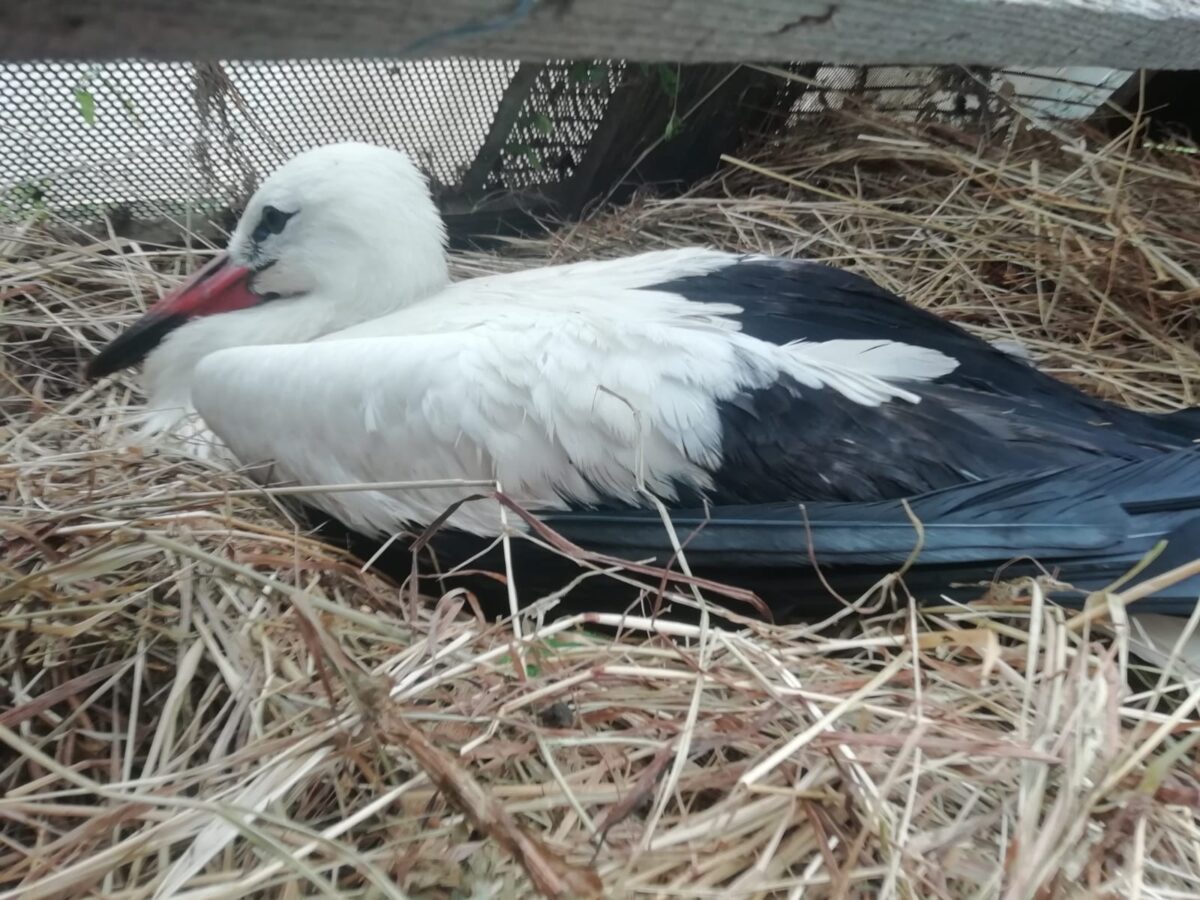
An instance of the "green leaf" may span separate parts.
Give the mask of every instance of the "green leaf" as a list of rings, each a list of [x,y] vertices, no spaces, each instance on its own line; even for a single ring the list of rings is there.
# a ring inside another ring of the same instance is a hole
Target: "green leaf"
[[[608,67],[602,62],[585,62],[572,62],[571,67],[566,70],[566,78],[577,84],[585,84],[590,88],[598,88],[608,80]],[[647,71],[646,67],[642,66],[642,71]]]
[[[522,155],[528,164],[536,171],[541,171],[544,167],[540,154],[537,149],[532,147],[527,149]]]
[[[664,139],[669,141],[682,131],[683,127],[683,121],[678,115],[673,113],[665,127],[664,132]]]
[[[679,71],[668,64],[660,63],[655,65],[656,72],[661,86],[664,91],[668,96],[673,98],[677,96],[679,88]]]
[[[31,179],[19,182],[0,194],[0,210],[12,214],[24,215],[30,211],[43,213],[47,210],[46,195],[52,186],[52,180],[48,177],[44,177],[35,180]]]
[[[549,135],[553,130],[553,123],[549,116],[539,112],[533,116],[530,124],[538,131],[545,135]]]
[[[587,68],[585,80],[588,86],[594,88],[604,85],[608,80],[608,67],[600,63],[591,63]]]
[[[95,120],[95,99],[93,94],[84,88],[76,88],[74,92],[75,99],[82,117],[89,126],[94,124]]]

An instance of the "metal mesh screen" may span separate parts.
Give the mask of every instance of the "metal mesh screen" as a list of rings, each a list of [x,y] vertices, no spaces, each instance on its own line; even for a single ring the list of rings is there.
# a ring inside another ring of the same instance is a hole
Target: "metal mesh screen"
[[[214,210],[240,206],[260,178],[298,151],[324,143],[356,139],[398,147],[410,153],[440,187],[456,187],[474,162],[492,129],[497,111],[519,65],[515,62],[467,60],[424,61],[365,59],[183,64],[128,61],[100,64],[53,62],[0,65],[0,200],[9,210],[44,206],[68,217],[85,218],[101,213],[150,219],[186,209]],[[497,158],[486,174],[486,187],[511,188],[560,179],[572,171],[598,122],[617,75],[608,64],[560,62],[541,65],[532,89],[517,101],[511,134],[502,135]]]
[[[302,149],[335,141],[362,140],[406,149],[430,175],[438,191],[470,196],[535,187],[566,180],[582,160],[623,72],[622,64],[597,61],[514,62],[454,59],[430,61],[359,59],[191,64],[126,61],[97,64],[64,61],[0,65],[0,213],[44,207],[70,219],[156,219],[239,208],[262,176]],[[1065,118],[1088,114],[1124,80],[1126,73],[1107,69],[1007,70],[886,66],[852,67],[789,64],[778,71],[807,85],[792,107],[792,124],[814,113],[844,105],[850,97],[905,115],[946,117],[980,115],[998,105],[1015,104],[1036,115]]]
[[[622,64],[597,61],[553,61],[540,68],[519,116],[507,138],[488,182],[489,187],[512,189],[526,187],[564,178],[578,165],[604,113],[607,101],[620,78]]]

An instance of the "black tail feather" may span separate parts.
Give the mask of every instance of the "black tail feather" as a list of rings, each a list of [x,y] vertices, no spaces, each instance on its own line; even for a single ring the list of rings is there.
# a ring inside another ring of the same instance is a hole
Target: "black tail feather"
[[[1137,462],[1110,460],[1078,467],[962,485],[902,501],[863,503],[778,504],[670,512],[672,521],[694,574],[759,593],[779,621],[821,614],[838,602],[829,589],[854,599],[919,552],[904,578],[905,586],[921,601],[978,599],[992,580],[1049,573],[1075,589],[1053,594],[1055,601],[1078,606],[1089,593],[1109,587],[1165,542],[1161,555],[1123,587],[1139,584],[1200,557],[1200,450],[1188,449]],[[620,558],[674,565],[671,541],[656,511],[604,510],[544,514],[546,524],[581,547]],[[515,572],[523,604],[564,588],[582,573],[580,565],[526,541],[513,542]],[[557,612],[624,609],[637,595],[602,577],[577,588]],[[1154,590],[1138,607],[1147,611],[1189,612],[1200,597],[1200,576]],[[443,570],[484,551],[491,540],[445,531],[431,543]],[[506,612],[503,584],[490,577],[458,576],[442,581],[441,589],[464,585],[482,595],[490,612]],[[402,579],[411,572],[411,555],[395,545],[378,563]],[[504,571],[498,547],[471,564],[474,570]],[[365,556],[377,546],[351,534],[357,552]],[[922,522],[920,540],[912,519]]]
[[[1185,440],[1195,442],[1200,442],[1200,408],[1191,408],[1153,416],[1161,425],[1177,434]]]

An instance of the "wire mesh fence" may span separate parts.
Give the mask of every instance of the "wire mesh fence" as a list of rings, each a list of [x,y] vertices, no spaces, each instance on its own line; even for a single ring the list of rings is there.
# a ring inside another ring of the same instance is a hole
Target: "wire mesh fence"
[[[470,195],[528,189],[567,181],[581,163],[623,77],[636,71],[662,83],[661,101],[670,106],[678,69],[600,61],[550,61],[353,59],[274,62],[167,63],[130,60],[98,64],[54,61],[0,64],[0,213],[44,208],[70,220],[160,219],[238,209],[263,176],[300,150],[335,141],[361,140],[405,149],[425,169],[439,194]],[[1127,74],[1105,69],[1018,71],[893,66],[857,67],[787,65],[777,67],[783,75],[804,81],[804,91],[792,102],[790,124],[854,99],[912,115],[973,116],[1015,101],[1037,115],[1067,117],[1087,114],[1110,95]],[[664,140],[680,116],[671,108]]]
[[[297,152],[327,142],[359,140],[403,148],[418,161],[438,188],[460,184],[492,131],[498,109],[519,67],[515,62],[469,60],[415,61],[360,59],[185,64],[129,61],[101,64],[50,62],[0,65],[0,198],[9,210],[44,206],[71,218],[107,213],[147,218],[188,209],[210,210],[239,205],[262,177]],[[530,91],[515,104],[513,120],[481,185],[494,188],[521,186],[569,174],[601,116],[615,76],[607,63],[563,63],[540,65]]]

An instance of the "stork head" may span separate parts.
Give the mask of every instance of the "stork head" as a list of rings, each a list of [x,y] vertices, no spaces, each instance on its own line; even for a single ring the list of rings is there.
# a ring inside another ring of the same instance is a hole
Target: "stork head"
[[[151,308],[145,316],[107,345],[89,366],[89,374],[96,378],[138,363],[162,346],[155,356],[184,350],[189,371],[201,354],[227,346],[305,341],[377,316],[436,292],[447,283],[444,226],[422,175],[404,153],[367,144],[347,143],[319,147],[294,157],[264,181],[249,202],[224,251]]]

